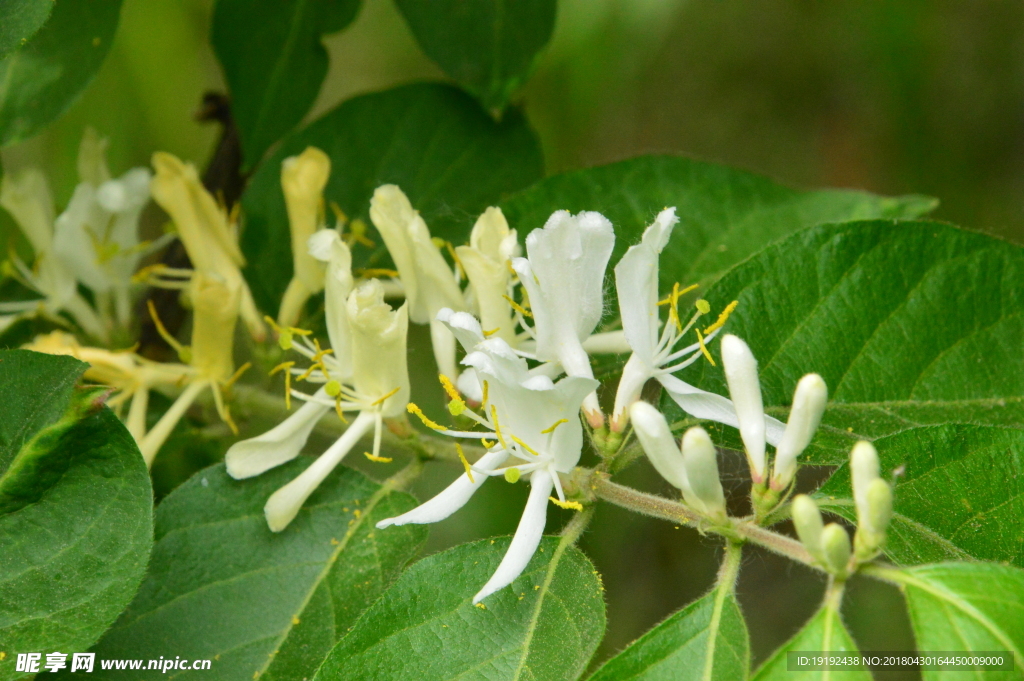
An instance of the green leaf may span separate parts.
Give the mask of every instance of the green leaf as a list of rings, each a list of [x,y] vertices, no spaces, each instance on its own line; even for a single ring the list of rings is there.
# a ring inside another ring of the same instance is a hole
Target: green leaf
[[[988,236],[933,222],[878,221],[821,226],[800,233],[767,248],[730,271],[707,295],[714,311],[737,299],[740,304],[724,329],[745,339],[759,361],[761,385],[767,410],[783,419],[799,377],[814,371],[823,377],[830,391],[830,406],[814,444],[802,458],[813,463],[844,463],[854,439],[874,439],[917,426],[952,422],[1024,426],[1024,356],[1019,339],[1024,338],[1024,249]],[[703,361],[678,374],[686,381],[720,394],[728,394],[721,369]]]
[[[26,43],[43,26],[50,15],[54,4],[53,0],[0,0],[0,17],[4,18],[0,26],[0,57],[4,56],[13,49]]]
[[[674,614],[632,643],[622,652],[608,661],[591,677],[590,681],[731,681],[747,678],[750,662],[749,640],[745,622],[734,593],[735,577],[735,572],[708,594]],[[737,550],[734,567],[738,568],[739,554]]]
[[[510,538],[476,541],[420,560],[400,577],[393,587],[360,618],[350,634],[337,645],[316,674],[315,681],[386,679],[390,681],[462,678],[567,680],[580,676],[605,631],[605,612],[602,587],[592,563],[576,548],[563,545],[558,538],[546,537],[524,573],[513,584],[486,599],[484,608],[472,606],[471,598],[495,571],[509,544]]]
[[[268,529],[262,508],[270,494],[301,472],[312,460],[303,457],[248,481],[231,480],[221,464],[202,470],[164,499],[156,513],[156,544],[147,577],[134,601],[96,647],[98,659],[180,657],[213,660],[210,670],[182,674],[182,678],[249,681],[254,678],[297,681],[311,677],[318,664],[364,608],[388,586],[425,541],[426,528],[411,525],[386,533],[375,531],[374,522],[403,512],[417,505],[410,495],[386,490],[354,470],[339,467],[314,493],[289,527],[277,535]],[[131,672],[131,680],[166,678],[160,669]],[[115,673],[106,672],[110,678],[125,678]]]
[[[557,9],[557,0],[397,0],[397,4],[423,51],[464,88],[476,96],[487,109],[500,112],[533,71],[540,53],[552,36]]]
[[[715,164],[674,156],[644,156],[612,164],[549,177],[501,203],[511,226],[518,229],[521,240],[533,229],[541,227],[555,210],[566,209],[574,213],[585,210],[599,211],[611,220],[616,229],[616,243],[611,262],[616,263],[629,246],[638,243],[644,230],[665,206],[675,206],[680,220],[660,261],[661,288],[670,291],[673,282],[705,284],[769,243],[808,226],[856,219],[917,217],[935,208],[936,200],[917,196],[888,198],[857,191],[842,190],[798,191],[776,184],[765,177]]]
[[[269,147],[295,127],[310,109],[319,91],[328,67],[328,55],[321,41],[322,36],[344,29],[355,17],[360,5],[360,0],[218,0],[214,12],[211,38],[215,52],[222,65],[232,98],[232,113],[238,128],[243,150],[244,166],[247,170],[256,165]]]
[[[884,473],[903,466],[903,473],[895,479],[894,514],[888,533],[886,554],[899,564],[916,564],[946,560],[980,559],[1002,561],[1024,567],[1024,431],[994,426],[946,425],[913,429],[875,441]],[[851,520],[857,517],[853,508],[849,466],[845,463],[817,493],[819,506]]]
[[[904,592],[919,651],[1006,651],[1014,656],[1014,671],[990,671],[983,673],[986,681],[1021,679],[1024,666],[1024,572],[1016,568],[988,563],[944,563],[901,570],[883,569],[878,575],[900,585]],[[967,678],[964,671],[925,671],[921,672],[925,681]]]
[[[787,653],[796,651],[844,653],[857,653],[858,649],[842,622],[839,614],[838,597],[827,597],[827,601],[812,619],[791,639],[772,655],[752,677],[752,681],[791,681],[796,673],[788,670]],[[844,668],[818,671],[801,671],[797,674],[802,681],[871,681],[872,675],[866,670]]]
[[[101,405],[102,390],[73,388],[86,365],[71,358],[14,350],[0,352],[0,556],[0,640],[7,656],[0,664],[0,680],[17,678],[14,652],[84,651],[102,634],[133,596],[141,580],[152,543],[152,499],[148,473],[133,439],[110,411]]]
[[[110,48],[118,22],[121,0],[63,0],[55,3],[49,20],[30,41],[7,54],[0,62],[0,146],[5,146],[31,137],[60,115],[76,100],[98,71]]]
[[[487,207],[538,179],[543,174],[543,163],[538,141],[520,113],[511,110],[499,124],[490,119],[471,98],[453,87],[433,84],[416,84],[351,99],[306,128],[285,139],[280,149],[254,174],[242,202],[245,224],[241,244],[250,265],[244,270],[260,309],[275,311],[292,274],[292,260],[284,245],[290,243],[288,222],[280,182],[281,161],[311,145],[321,148],[332,158],[332,172],[324,194],[327,202],[336,202],[349,217],[368,221],[369,201],[376,187],[390,182],[400,186],[425,219],[433,235],[458,243],[465,242],[476,218]],[[382,266],[386,252],[356,244],[353,251],[354,267]],[[370,237],[383,244],[371,227]]]

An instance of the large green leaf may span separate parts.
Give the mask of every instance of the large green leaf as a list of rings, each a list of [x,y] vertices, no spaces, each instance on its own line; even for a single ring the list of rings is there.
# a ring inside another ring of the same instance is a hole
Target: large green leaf
[[[425,541],[426,529],[417,525],[383,534],[372,527],[377,520],[402,513],[417,504],[408,494],[387,491],[356,471],[341,467],[319,487],[290,526],[278,535],[269,530],[262,510],[268,496],[311,463],[304,457],[250,480],[236,482],[227,475],[222,464],[202,470],[164,499],[156,513],[156,543],[148,574],[135,600],[96,647],[98,659],[180,657],[212,660],[211,670],[181,671],[176,678],[250,681],[257,673],[262,679],[299,680],[311,677],[318,664],[366,606],[386,588]],[[130,671],[131,680],[165,678],[160,670]],[[125,678],[124,674],[103,671],[99,677]]]
[[[478,97],[485,108],[500,111],[532,72],[540,52],[550,39],[554,29],[557,6],[556,0],[397,0],[397,4],[413,33],[426,54],[437,63],[464,88]]]
[[[274,311],[292,275],[292,261],[288,253],[289,229],[280,182],[281,160],[312,145],[322,149],[331,157],[332,169],[324,198],[337,203],[349,217],[368,221],[369,201],[376,187],[393,182],[402,188],[426,220],[433,234],[458,243],[466,241],[475,218],[488,206],[541,177],[544,168],[538,142],[522,115],[511,110],[499,124],[490,119],[470,97],[453,87],[431,84],[416,84],[351,99],[301,131],[290,136],[254,175],[242,201],[245,224],[241,246],[250,264],[245,273],[261,309]],[[357,244],[353,254],[355,267],[364,266],[374,251]]]
[[[53,10],[48,22],[25,44],[12,51],[0,60],[0,147],[31,137],[64,112],[77,98],[93,78],[109,51],[118,22],[121,0],[62,0],[53,4]]]
[[[354,18],[360,5],[360,0],[218,0],[214,11],[211,40],[223,68],[232,98],[232,112],[239,131],[246,169],[256,165],[267,149],[295,127],[311,108],[328,69],[328,55],[321,41],[323,35],[343,30]]]
[[[904,468],[895,481],[894,515],[888,534],[886,553],[899,564],[913,564],[971,558],[1003,561],[1024,567],[1024,430],[992,426],[946,425],[911,429],[876,441],[883,472]],[[818,492],[820,506],[851,520],[855,519],[848,464],[844,464]]]
[[[0,57],[4,56],[13,49],[24,44],[43,26],[50,15],[54,4],[53,0],[0,0],[0,16],[3,20],[0,24]]]
[[[753,681],[792,681],[796,672],[788,670],[788,652],[806,652],[857,653],[858,649],[840,618],[837,599],[832,602],[827,602],[809,622],[790,640],[771,656],[753,676]],[[814,671],[810,670],[803,670],[797,673],[799,678],[806,681],[871,681],[872,677],[868,671],[860,669],[839,668]]]
[[[934,222],[894,222],[881,220],[822,226],[805,231],[769,247],[732,270],[706,295],[715,310],[736,299],[740,303],[725,329],[745,339],[759,361],[762,390],[768,411],[783,417],[801,374],[819,372],[829,387],[831,403],[822,428],[805,459],[821,463],[843,463],[855,438],[874,439],[916,426],[952,422],[1023,426],[1024,410],[1024,250],[1001,240]],[[680,374],[683,379],[717,393],[727,395],[722,369],[701,361]]]
[[[616,227],[616,243],[611,262],[615,263],[628,247],[639,242],[641,234],[663,207],[675,205],[680,221],[659,261],[662,290],[670,290],[673,282],[705,283],[766,245],[799,229],[829,222],[876,218],[904,218],[921,216],[935,207],[936,200],[918,196],[888,198],[857,191],[840,190],[798,191],[777,184],[764,177],[719,165],[675,156],[646,156],[547,178],[501,203],[512,227],[517,228],[521,237],[544,224],[553,211],[567,209],[574,213],[585,210],[601,211]]]
[[[510,586],[485,599],[485,607],[472,606],[472,597],[494,572],[509,544],[509,537],[464,544],[419,561],[399,578],[393,587],[359,619],[351,633],[337,645],[318,672],[315,681],[329,681],[377,679],[426,681],[460,678],[485,678],[491,681],[537,679],[547,681],[577,679],[604,634],[605,608],[601,583],[591,562],[576,548],[563,546],[558,538],[546,538],[522,575]]]
[[[101,404],[102,391],[73,387],[86,365],[71,358],[14,350],[0,352],[0,557],[0,646],[8,655],[0,663],[0,680],[23,676],[15,670],[15,652],[84,651],[103,633],[132,597],[141,580],[152,541],[152,502],[148,474],[134,441],[113,414]]]
[[[622,652],[607,662],[591,677],[590,681],[733,681],[746,678],[750,663],[749,641],[746,625],[731,585],[721,586],[676,613],[632,643]]]
[[[1004,651],[1013,656],[1013,671],[986,671],[983,677],[974,672],[969,678],[982,678],[986,681],[1019,680],[1024,678],[1024,572],[1016,568],[988,563],[945,563],[900,570],[885,570],[885,577],[900,584],[905,595],[918,647],[920,651]],[[923,670],[924,681],[950,680],[968,678],[968,673],[960,671]]]

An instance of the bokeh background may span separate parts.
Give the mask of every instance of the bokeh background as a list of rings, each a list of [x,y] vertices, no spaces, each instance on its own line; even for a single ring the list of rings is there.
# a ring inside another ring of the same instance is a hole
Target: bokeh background
[[[542,141],[550,174],[652,152],[683,153],[756,171],[797,187],[853,187],[885,194],[924,193],[942,199],[936,217],[1024,244],[1024,3],[944,1],[869,3],[858,0],[561,0],[556,35],[519,100]],[[147,163],[152,150],[164,149],[203,165],[211,153],[218,130],[192,119],[204,91],[223,89],[223,79],[208,43],[211,0],[125,0],[115,45],[96,81],[75,106],[42,136],[2,152],[5,169],[38,163],[49,171],[62,205],[74,186],[74,159],[83,127],[90,124],[109,138],[112,171]],[[598,656],[603,659],[711,586],[717,557],[714,546],[695,533],[602,506],[582,545],[598,564],[607,588],[610,628]],[[326,39],[332,66],[310,120],[351,96],[419,79],[443,79],[443,74],[423,55],[390,0],[370,0],[350,28]],[[739,592],[750,624],[755,659],[763,659],[808,617],[823,586],[815,574],[754,550],[747,556]],[[873,584],[853,582],[846,610],[848,623],[864,649],[895,650],[912,646],[898,594]],[[494,485],[459,516],[435,529],[429,551],[476,537],[513,530],[523,486]],[[644,463],[625,473],[625,482],[668,493]],[[441,466],[420,481],[417,494],[430,494],[450,480],[452,472]],[[744,491],[739,462],[729,461],[725,471],[739,500]],[[808,471],[804,485],[813,487],[816,471]]]

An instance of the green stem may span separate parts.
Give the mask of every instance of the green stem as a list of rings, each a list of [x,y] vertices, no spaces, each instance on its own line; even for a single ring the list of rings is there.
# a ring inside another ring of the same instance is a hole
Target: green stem
[[[710,634],[705,652],[705,661],[703,679],[711,679],[713,675],[715,658],[715,652],[722,615],[725,605],[726,598],[734,592],[742,556],[742,544],[738,542],[728,541],[725,547],[725,556],[719,571],[716,586],[715,601],[709,626]]]

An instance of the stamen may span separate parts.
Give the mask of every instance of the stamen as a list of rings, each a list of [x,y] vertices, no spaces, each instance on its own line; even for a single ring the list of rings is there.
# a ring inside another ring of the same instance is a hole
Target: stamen
[[[329,207],[334,214],[336,219],[335,229],[340,232],[348,222],[348,217],[337,203],[336,201],[330,201]]]
[[[731,313],[735,310],[738,305],[738,301],[734,300],[726,306],[726,307],[720,315],[715,323],[705,329],[703,334],[709,335],[723,326],[726,322]]]
[[[711,307],[707,300],[703,299],[699,299],[695,302],[695,306],[702,315],[710,312]]]
[[[481,442],[482,446],[486,449],[489,449],[498,443],[489,441],[485,438],[481,438]]]
[[[222,388],[229,389],[248,369],[252,367],[252,362],[247,362],[239,367],[229,379],[222,384]]]
[[[377,456],[372,454],[368,452],[364,452],[364,456],[368,459],[373,462],[380,463],[389,463],[393,461],[393,458],[387,457]]]
[[[375,246],[375,242],[366,237],[367,225],[362,220],[357,218],[351,221],[349,225],[349,233],[343,236],[343,239],[351,248],[356,242],[371,248]]]
[[[167,330],[158,316],[155,306],[152,300],[147,300],[147,305],[150,315],[159,334],[176,352],[181,360],[186,363],[191,363],[191,350],[188,346],[184,346],[175,339]]]
[[[313,341],[316,351],[311,358],[312,364],[304,373],[298,376],[297,380],[306,380],[318,367],[326,377],[328,374],[326,367],[323,362],[323,357],[333,353],[333,349],[321,349],[318,340],[314,338]],[[290,327],[288,330],[291,331]]]
[[[521,473],[519,469],[515,467],[510,467],[505,470],[504,475],[505,480],[510,483],[515,484],[520,479]]]
[[[503,298],[509,303],[513,310],[514,310],[523,316],[531,318],[533,317],[532,313],[527,310],[522,306],[514,301],[510,296],[503,294]]]
[[[557,427],[564,423],[568,423],[568,419],[562,418],[557,421],[551,426],[539,432],[542,434],[546,434],[553,433]]]
[[[565,509],[570,510],[583,511],[583,507],[581,503],[572,501],[567,501],[565,502],[561,501],[555,497],[549,497],[549,500],[559,507]]]
[[[432,429],[438,431],[445,431],[448,429],[429,419],[415,403],[411,402],[407,404],[407,411],[417,416],[423,424]]]
[[[698,338],[698,342],[700,346],[701,351],[704,355],[706,359],[710,362],[712,366],[717,366],[713,359],[704,342],[703,336],[701,334],[699,329],[695,329]]]
[[[341,384],[336,380],[332,379],[325,384],[324,388],[325,394],[331,397],[339,397],[341,393]]]
[[[397,393],[398,393],[401,387],[397,387],[371,403],[371,406],[378,406],[384,403],[388,399]]]
[[[397,278],[399,277],[399,272],[395,270],[380,268],[367,268],[354,271],[358,276],[366,278],[388,277]]]
[[[503,448],[508,449],[508,447],[501,432],[496,407],[492,404],[490,408],[495,434]]]
[[[439,380],[444,390],[449,397],[450,401],[447,406],[449,411],[453,416],[457,416],[463,413],[466,408],[466,404],[461,398],[458,391],[447,376],[443,374],[439,374]]]
[[[348,422],[344,415],[342,405],[342,395],[339,393],[335,398],[335,409],[337,414],[339,418],[347,426]]]
[[[518,437],[512,434],[512,440],[517,444],[526,449],[528,453],[537,457],[540,458],[541,455]]]
[[[489,389],[488,383],[485,379],[482,383],[482,397],[481,408],[486,410],[488,401]]]
[[[278,335],[278,345],[283,350],[288,350],[292,348],[295,335],[304,336],[311,335],[311,331],[295,327],[282,327],[277,324],[276,321],[269,316],[264,316],[264,319]]]
[[[498,332],[500,329],[500,327],[496,327],[495,329],[489,330],[483,330],[482,332],[484,337],[486,338],[491,336]]]
[[[475,479],[473,477],[470,463],[468,461],[460,444],[456,441],[455,446],[459,458],[465,469],[466,475],[471,483],[475,483]]]
[[[268,374],[268,376],[272,376],[279,371],[284,371],[285,379],[285,395],[286,409],[290,411],[291,405],[291,373],[290,369],[294,366],[295,362],[293,361],[286,361],[274,367]]]
[[[448,252],[456,266],[459,273],[462,279],[467,279],[468,277],[460,260],[451,242],[445,240],[444,244]]]

